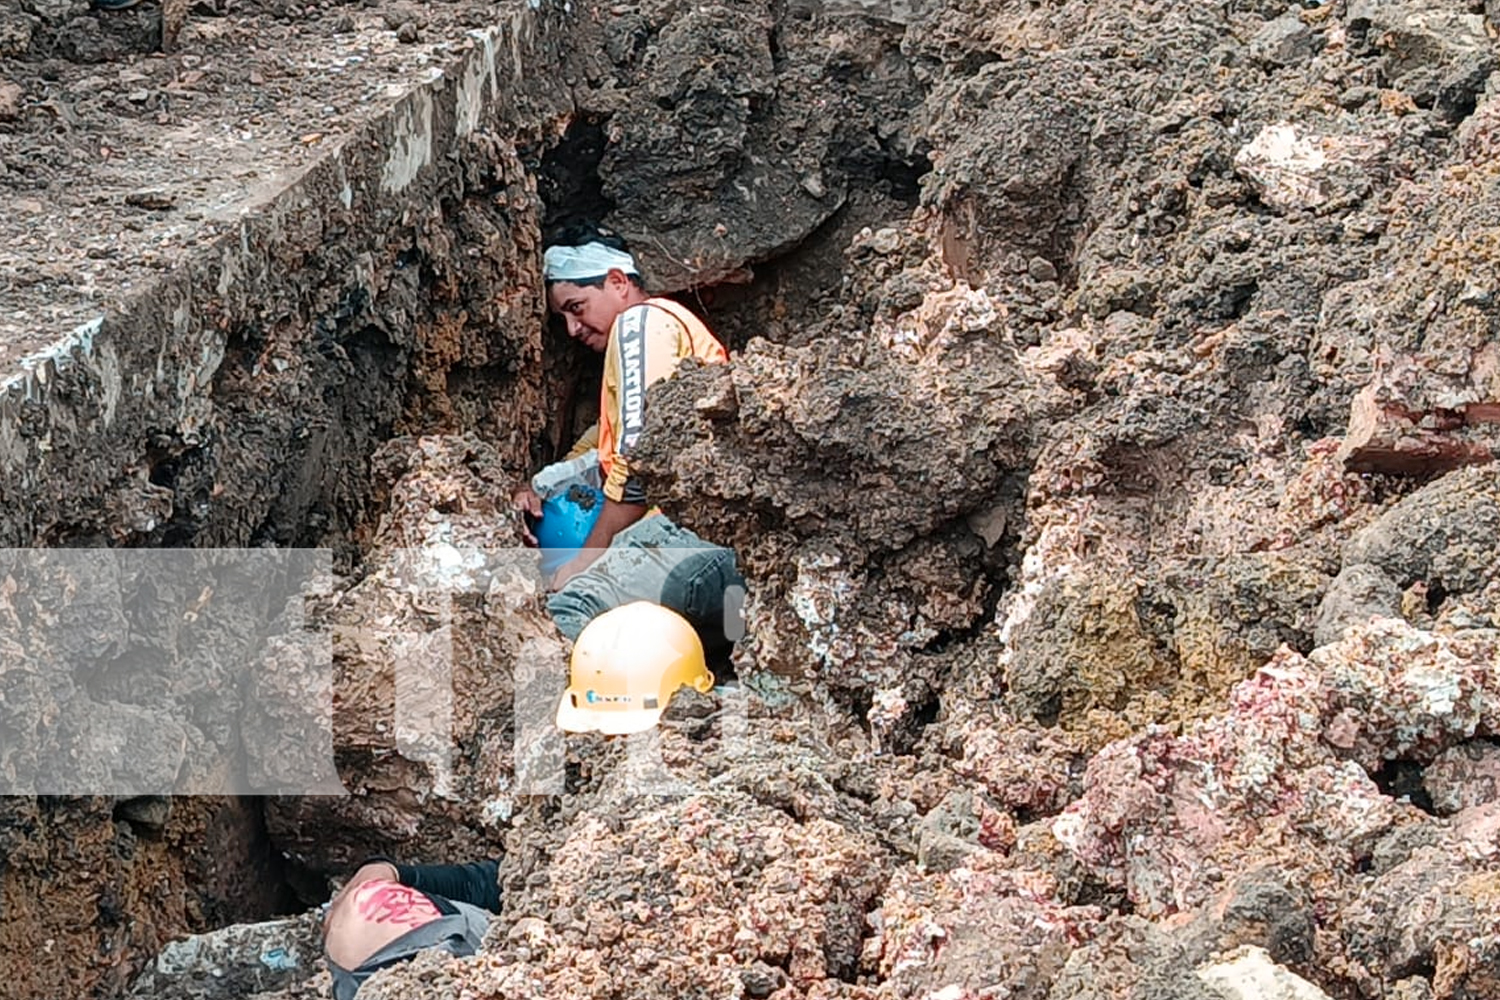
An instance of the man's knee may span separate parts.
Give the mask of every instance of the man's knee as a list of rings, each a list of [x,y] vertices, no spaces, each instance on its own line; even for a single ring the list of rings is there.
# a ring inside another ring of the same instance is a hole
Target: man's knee
[[[561,590],[549,596],[547,600],[547,608],[559,630],[570,640],[576,641],[583,629],[593,618],[614,606],[600,598],[585,586],[589,569],[573,579]]]
[[[686,617],[701,634],[706,646],[712,647],[740,639],[740,630],[729,622],[742,601],[743,583],[733,551],[692,538],[696,545],[665,548],[614,549],[547,599],[547,607],[560,631],[574,641],[593,618],[630,602],[642,600],[663,605]]]
[[[698,540],[698,546],[674,550],[674,564],[661,585],[660,602],[687,617],[699,631],[706,645],[718,645],[727,640],[733,642],[740,637],[737,630],[729,626],[729,614],[737,615],[744,584],[743,577],[738,571],[736,556],[732,550]]]

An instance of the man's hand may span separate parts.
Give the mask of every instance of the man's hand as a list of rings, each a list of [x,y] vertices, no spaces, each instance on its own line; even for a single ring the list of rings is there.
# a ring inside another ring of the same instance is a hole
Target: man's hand
[[[529,547],[538,547],[538,541],[530,529],[530,525],[525,516],[529,514],[533,519],[540,519],[542,515],[542,503],[540,498],[528,484],[516,489],[511,497],[512,507],[522,516],[518,517],[523,543]]]

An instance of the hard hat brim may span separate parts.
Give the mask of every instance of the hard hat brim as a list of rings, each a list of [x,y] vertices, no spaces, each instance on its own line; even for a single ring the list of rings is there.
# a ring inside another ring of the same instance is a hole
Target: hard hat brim
[[[586,732],[598,732],[605,735],[627,735],[646,731],[657,725],[662,713],[662,709],[639,709],[599,711],[576,707],[572,702],[571,692],[565,691],[560,699],[556,715],[556,725],[565,732],[579,733]]]

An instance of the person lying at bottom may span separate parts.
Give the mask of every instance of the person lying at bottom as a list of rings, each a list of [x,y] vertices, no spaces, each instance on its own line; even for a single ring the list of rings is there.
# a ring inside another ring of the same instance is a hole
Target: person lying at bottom
[[[401,865],[379,856],[364,863],[330,902],[323,921],[324,956],[331,973],[334,1000],[353,1000],[361,985],[377,970],[408,960],[423,949],[438,948],[460,957],[477,953],[492,914],[499,913],[498,862],[493,860],[451,865]]]

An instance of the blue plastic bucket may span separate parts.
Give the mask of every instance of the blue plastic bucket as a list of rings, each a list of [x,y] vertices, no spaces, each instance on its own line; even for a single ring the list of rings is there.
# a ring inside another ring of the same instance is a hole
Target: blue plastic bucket
[[[575,556],[586,540],[604,506],[604,498],[602,492],[590,486],[575,484],[566,491],[542,502],[542,516],[533,529],[542,553],[541,569],[544,574],[550,575]]]

